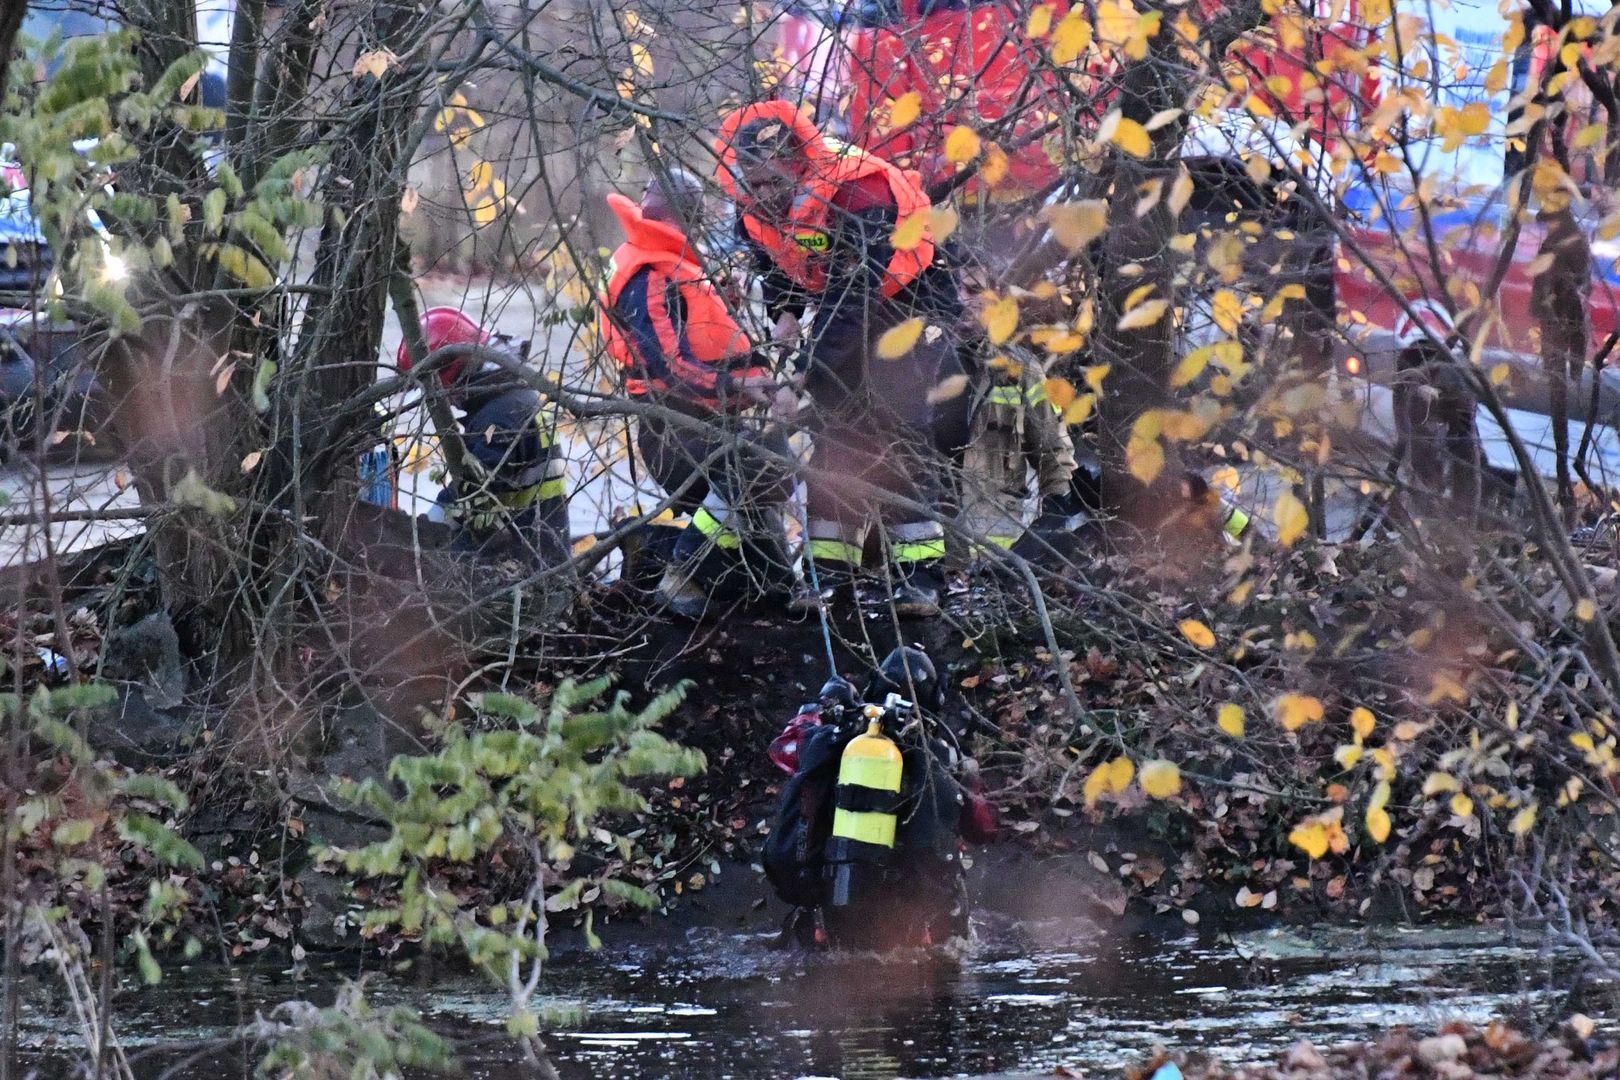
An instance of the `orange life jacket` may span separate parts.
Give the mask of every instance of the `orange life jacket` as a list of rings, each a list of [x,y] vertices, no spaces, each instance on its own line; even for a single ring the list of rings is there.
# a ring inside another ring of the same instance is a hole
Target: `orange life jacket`
[[[826,254],[830,240],[829,226],[835,197],[844,186],[877,174],[886,182],[897,206],[897,224],[930,211],[932,206],[918,178],[870,152],[828,140],[803,112],[785,100],[759,102],[731,112],[721,125],[717,149],[719,185],[743,208],[742,223],[749,238],[766,250],[775,265],[800,287],[816,294],[826,289],[828,282]],[[747,196],[739,193],[736,176],[737,154],[732,142],[743,127],[758,120],[775,120],[789,127],[804,147],[807,166],[787,222],[763,221],[749,210]],[[933,261],[935,249],[929,226],[925,223],[921,239],[912,247],[893,251],[880,291],[892,298],[918,277]]]
[[[717,375],[737,366],[736,361],[750,353],[751,342],[732,317],[720,295],[710,283],[687,238],[674,226],[644,218],[640,206],[622,195],[610,194],[606,200],[628,237],[615,251],[599,324],[607,353],[624,369],[626,390],[634,397],[671,389],[668,380],[652,375],[614,312],[625,287],[639,272],[652,267],[655,275],[678,287],[684,308],[684,321],[679,329],[666,315],[663,286],[649,287],[649,315],[671,373],[687,388],[712,399]]]

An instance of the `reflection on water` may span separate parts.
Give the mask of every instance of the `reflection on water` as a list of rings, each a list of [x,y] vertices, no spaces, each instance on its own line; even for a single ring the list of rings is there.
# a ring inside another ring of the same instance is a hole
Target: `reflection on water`
[[[920,954],[807,956],[772,952],[759,939],[696,931],[680,944],[559,959],[550,972],[552,1004],[581,1014],[579,1025],[549,1039],[563,1077],[842,1077],[856,1080],[1047,1072],[1060,1065],[1090,1072],[1120,1066],[1158,1044],[1214,1052],[1236,1062],[1266,1058],[1302,1037],[1324,1045],[1354,1039],[1395,1024],[1431,1025],[1444,1018],[1484,1019],[1533,1000],[1534,956],[1488,931],[1317,930],[1261,932],[1227,940],[1115,938],[1078,923],[981,928],[980,940],[960,961]],[[338,971],[317,969],[303,981],[263,969],[177,973],[160,988],[126,993],[119,1010],[126,1045],[138,1047],[218,1033],[289,996],[327,1000]],[[469,978],[415,987],[402,979],[378,977],[371,988],[378,1003],[412,1003],[447,1032],[466,1039],[470,1076],[513,1076],[511,1058],[500,1038],[503,1001]],[[183,1055],[157,1050],[142,1056],[137,1074],[154,1077]],[[49,1058],[49,1026],[37,1015],[29,1032],[34,1053]],[[223,1063],[215,1059],[184,1071],[189,1080],[213,1080]]]

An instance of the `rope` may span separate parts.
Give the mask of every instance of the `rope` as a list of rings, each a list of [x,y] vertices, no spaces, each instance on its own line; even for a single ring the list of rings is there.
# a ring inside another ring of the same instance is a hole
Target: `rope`
[[[805,555],[809,568],[811,585],[816,597],[816,605],[828,664],[829,678],[836,677],[838,673],[836,665],[827,609],[827,604],[823,602],[815,560],[807,545]]]

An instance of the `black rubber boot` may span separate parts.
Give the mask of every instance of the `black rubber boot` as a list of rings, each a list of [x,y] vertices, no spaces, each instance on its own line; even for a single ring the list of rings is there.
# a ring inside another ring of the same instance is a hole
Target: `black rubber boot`
[[[793,588],[786,603],[787,610],[796,614],[812,614],[822,609],[830,610],[839,598],[854,595],[856,576],[853,570],[845,564],[832,564],[821,563],[816,566],[816,573],[812,579],[807,565],[805,575]]]
[[[730,577],[740,574],[735,551],[722,548],[698,531],[689,526],[677,542],[672,558],[657,587],[657,596],[667,609],[681,618],[699,620]]]

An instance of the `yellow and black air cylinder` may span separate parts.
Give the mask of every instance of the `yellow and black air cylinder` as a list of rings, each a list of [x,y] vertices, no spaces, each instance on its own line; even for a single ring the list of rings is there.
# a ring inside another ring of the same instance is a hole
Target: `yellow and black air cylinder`
[[[835,792],[833,826],[828,845],[828,870],[831,878],[830,903],[834,906],[849,905],[861,889],[862,866],[878,873],[889,863],[894,849],[901,801],[903,758],[898,745],[881,731],[881,708],[869,705],[864,713],[869,721],[868,731],[851,740],[842,753]]]

